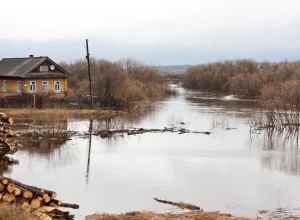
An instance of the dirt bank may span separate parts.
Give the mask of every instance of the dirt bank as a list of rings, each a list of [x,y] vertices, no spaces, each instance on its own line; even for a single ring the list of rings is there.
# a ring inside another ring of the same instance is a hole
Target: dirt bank
[[[74,118],[91,118],[89,119],[98,118],[108,118],[117,116],[125,114],[126,113],[122,111],[112,110],[88,109],[39,109],[25,108],[21,109],[15,108],[2,108],[0,111],[5,113],[11,117],[18,118],[25,118],[40,117],[38,116],[47,118],[47,116],[54,117],[60,117],[67,118],[65,117]]]
[[[178,214],[172,214],[168,213],[168,214],[157,213],[146,211],[139,211],[137,212],[131,212],[124,214],[114,215],[116,214],[98,214],[90,215],[85,218],[87,220],[171,220],[175,219],[180,220],[248,220],[248,218],[236,217],[234,217],[229,214],[222,214],[218,212],[212,212],[194,211]]]

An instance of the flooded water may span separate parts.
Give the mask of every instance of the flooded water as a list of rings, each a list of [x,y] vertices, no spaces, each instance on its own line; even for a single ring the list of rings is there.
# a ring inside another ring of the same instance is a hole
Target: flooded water
[[[10,157],[11,163],[3,169],[3,174],[28,184],[39,186],[56,191],[61,201],[80,204],[80,210],[69,210],[76,215],[76,219],[84,219],[85,215],[97,212],[120,213],[136,210],[169,211],[177,211],[174,207],[156,202],[153,197],[177,202],[182,201],[197,205],[206,211],[218,210],[240,216],[256,217],[257,211],[263,209],[273,210],[280,207],[293,209],[300,207],[300,167],[297,141],[284,135],[250,134],[248,124],[260,111],[255,102],[247,100],[239,100],[232,96],[214,96],[189,91],[179,88],[179,95],[164,101],[146,104],[134,114],[125,119],[119,118],[112,120],[70,120],[66,122],[69,129],[78,133],[65,143],[52,143],[42,142],[36,145],[26,146]],[[116,135],[110,138],[103,139],[99,136],[84,135],[92,125],[93,129],[102,128],[132,127],[141,128],[161,128],[179,125],[193,131],[212,131],[210,135],[190,133],[186,134],[170,133],[147,133],[136,135]]]

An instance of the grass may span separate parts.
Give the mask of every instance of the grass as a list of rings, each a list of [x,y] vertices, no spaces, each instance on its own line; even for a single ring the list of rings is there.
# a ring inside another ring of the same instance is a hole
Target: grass
[[[13,205],[1,204],[0,207],[0,220],[37,220],[39,219],[29,213],[25,213],[19,206]]]
[[[182,220],[248,220],[250,219],[239,217],[234,217],[229,214],[222,214],[218,212],[208,212],[194,211],[180,214],[162,213],[157,213],[146,211],[143,211],[139,212],[131,212],[124,214],[117,215],[115,214],[97,214],[91,215],[86,217],[86,220],[140,220],[171,220],[175,219]]]
[[[126,113],[122,111],[111,110],[89,109],[44,109],[22,108],[1,108],[0,111],[1,112],[5,113],[7,116],[12,117],[21,117],[32,118],[33,116],[38,118],[41,117],[45,117],[50,116],[53,118],[57,117],[62,118],[68,117],[71,118],[98,118],[113,117],[124,114]]]

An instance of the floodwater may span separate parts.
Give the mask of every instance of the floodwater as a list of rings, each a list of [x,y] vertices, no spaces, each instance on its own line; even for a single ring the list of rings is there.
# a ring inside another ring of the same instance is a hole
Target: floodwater
[[[146,104],[129,117],[98,121],[82,120],[67,120],[68,130],[77,132],[69,141],[57,144],[42,143],[25,147],[11,156],[16,162],[4,170],[3,174],[25,183],[56,191],[60,201],[80,204],[80,210],[69,210],[76,215],[76,219],[83,219],[86,215],[98,212],[115,213],[122,213],[135,210],[149,210],[162,212],[177,211],[174,207],[156,202],[153,198],[191,203],[199,206],[206,211],[218,210],[240,216],[256,217],[257,210],[267,209],[272,210],[280,207],[292,209],[300,207],[300,169],[298,144],[296,139],[283,135],[269,135],[263,132],[250,135],[249,121],[261,113],[256,102],[237,99],[233,96],[225,96],[209,95],[178,88],[179,94],[164,101]],[[212,131],[210,135],[191,133],[182,134],[174,133],[147,133],[136,135],[117,135],[106,139],[93,135],[83,135],[91,126],[95,129],[131,127],[140,128],[161,128],[173,126],[181,126],[193,131]]]

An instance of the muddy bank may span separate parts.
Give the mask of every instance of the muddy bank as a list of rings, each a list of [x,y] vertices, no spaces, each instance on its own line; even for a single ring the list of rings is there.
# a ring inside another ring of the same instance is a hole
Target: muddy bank
[[[89,109],[39,109],[25,108],[21,109],[15,108],[3,108],[5,109],[0,109],[0,112],[5,112],[6,114],[11,116],[15,118],[39,118],[37,117],[45,118],[50,117],[53,119],[61,117],[66,118],[88,118],[92,119],[97,118],[97,119],[102,118],[107,118],[114,117],[126,114],[126,112],[122,111],[115,110],[111,110]]]
[[[229,214],[224,214],[217,212],[211,212],[193,211],[185,213],[178,214],[164,213],[157,213],[146,211],[136,211],[134,212],[129,212],[125,214],[105,214],[107,213],[90,215],[85,218],[87,220],[171,220],[175,219],[182,220],[248,220],[248,218],[238,217],[234,217]]]

